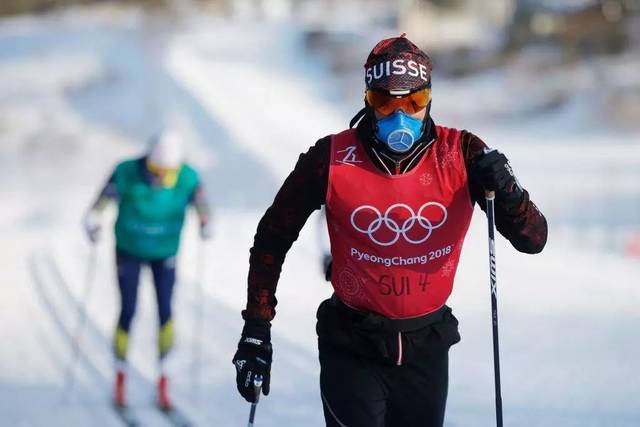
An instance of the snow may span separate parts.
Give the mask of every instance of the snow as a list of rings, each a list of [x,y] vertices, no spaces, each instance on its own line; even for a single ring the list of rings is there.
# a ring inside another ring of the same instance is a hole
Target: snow
[[[191,137],[187,155],[201,171],[215,210],[214,238],[208,243],[198,242],[194,216],[189,216],[184,232],[174,307],[178,345],[169,366],[175,400],[198,425],[243,425],[250,407],[236,393],[232,358],[242,325],[239,313],[245,303],[248,253],[258,221],[300,153],[322,136],[342,130],[359,105],[336,103],[336,82],[323,65],[304,55],[299,27],[284,20],[270,24],[197,17],[172,27],[134,9],[82,8],[54,15],[0,21],[0,179],[1,287],[0,416],[3,425],[120,425],[109,404],[113,373],[110,341],[118,306],[111,233],[114,209],[106,212],[104,239],[97,248],[95,279],[87,272],[90,252],[81,230],[81,217],[115,162],[143,151],[144,141],[164,121],[171,121]],[[636,426],[640,417],[640,386],[636,380],[640,356],[638,259],[624,255],[623,247],[639,227],[640,151],[636,132],[601,126],[594,133],[581,99],[548,117],[544,112],[523,122],[517,117],[466,124],[478,111],[456,109],[451,97],[490,97],[504,77],[487,75],[460,82],[443,80],[435,90],[434,115],[442,124],[467,126],[508,155],[521,180],[550,221],[550,240],[543,254],[532,256],[517,253],[502,237],[496,242],[503,395],[505,424],[523,426]],[[323,426],[319,389],[314,313],[319,302],[332,292],[320,273],[322,225],[314,215],[288,255],[278,289],[278,314],[273,324],[274,358],[271,395],[260,401],[256,426]],[[451,350],[447,427],[494,425],[493,376],[485,221],[479,209],[472,224],[450,304],[460,321],[462,341]],[[169,425],[152,405],[158,368],[155,351],[157,316],[149,274],[143,276],[131,343],[131,403],[146,425]],[[87,314],[72,394],[64,394],[73,338],[84,306]],[[581,70],[577,86],[588,80],[588,70]],[[526,101],[514,107],[528,111]]]

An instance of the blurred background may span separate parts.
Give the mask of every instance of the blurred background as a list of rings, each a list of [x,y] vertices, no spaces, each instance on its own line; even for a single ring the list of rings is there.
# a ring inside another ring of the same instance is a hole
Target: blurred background
[[[168,123],[188,137],[187,158],[200,172],[214,211],[214,237],[208,244],[198,241],[195,215],[189,218],[183,234],[174,304],[178,343],[170,366],[174,401],[195,426],[245,426],[249,407],[237,394],[231,361],[242,326],[239,312],[245,305],[249,247],[258,221],[300,154],[322,136],[341,131],[363,104],[365,58],[378,40],[404,32],[434,59],[432,116],[439,125],[468,129],[508,155],[519,179],[549,221],[549,242],[542,255],[520,255],[502,238],[496,243],[505,426],[640,426],[640,81],[640,0],[138,0],[1,0],[0,5],[0,237],[0,426],[122,426],[110,404],[114,374],[110,340],[119,309],[111,228],[115,209],[106,212],[95,277],[90,276],[89,249],[81,219],[118,160],[143,154],[148,138]],[[324,426],[319,391],[314,311],[331,290],[322,275],[321,260],[327,244],[322,218],[311,218],[287,258],[279,284],[271,394],[259,404],[256,426]],[[493,372],[485,217],[476,210],[450,304],[460,321],[462,341],[452,349],[446,427],[494,426]],[[144,273],[131,340],[130,404],[144,426],[172,425],[154,406],[157,365],[155,300],[149,274]],[[80,343],[79,357],[73,356],[74,341]]]

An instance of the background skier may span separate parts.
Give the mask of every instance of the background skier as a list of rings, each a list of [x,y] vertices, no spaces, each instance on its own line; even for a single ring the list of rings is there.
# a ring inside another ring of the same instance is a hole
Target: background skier
[[[184,161],[182,135],[169,129],[152,138],[144,157],[124,161],[118,164],[85,218],[85,226],[88,237],[92,243],[98,242],[101,228],[100,214],[109,201],[117,201],[118,213],[115,225],[116,263],[121,302],[121,309],[113,339],[113,345],[116,361],[115,404],[122,406],[126,405],[125,390],[129,333],[135,312],[140,271],[143,265],[148,265],[152,271],[157,300],[159,318],[158,349],[160,364],[160,373],[157,388],[158,404],[164,408],[171,408],[166,369],[166,357],[174,344],[174,331],[171,313],[171,303],[176,274],[176,260],[186,209],[190,205],[195,206],[199,219],[201,239],[210,238],[209,219],[209,210],[197,172]]]
[[[302,156],[259,223],[250,257],[247,307],[242,313],[245,323],[234,360],[239,393],[249,402],[255,399],[252,381],[257,374],[264,377],[262,392],[269,394],[272,355],[270,328],[277,302],[275,292],[283,261],[309,215],[325,204],[332,256],[331,280],[335,294],[319,306],[317,328],[321,369],[320,386],[327,426],[442,426],[448,388],[448,350],[460,339],[457,320],[445,304],[451,292],[461,250],[476,202],[484,209],[485,190],[495,191],[497,229],[519,251],[532,254],[542,251],[547,239],[547,222],[516,179],[505,155],[489,148],[471,132],[437,126],[431,117],[431,59],[404,36],[379,41],[365,63],[365,107],[351,122],[353,128],[321,139]]]

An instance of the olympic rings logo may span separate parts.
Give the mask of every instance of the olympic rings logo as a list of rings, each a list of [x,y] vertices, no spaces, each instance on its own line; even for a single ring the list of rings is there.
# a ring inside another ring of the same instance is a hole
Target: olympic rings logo
[[[363,205],[355,209],[351,216],[351,223],[355,230],[363,234],[367,234],[372,241],[381,246],[390,246],[396,243],[402,235],[408,243],[415,244],[420,244],[426,242],[430,237],[434,230],[444,225],[447,218],[447,210],[442,204],[435,202],[427,202],[422,205],[416,214],[411,207],[403,203],[392,204],[385,212],[384,215],[375,207],[368,205]],[[371,211],[377,216],[365,229],[357,225],[355,221],[357,214],[364,211]],[[441,220],[435,225],[422,213],[428,208],[433,206],[441,210],[443,215]],[[390,241],[381,241],[373,235],[383,226],[396,235]],[[410,215],[401,225],[389,215],[396,209],[405,209]],[[416,224],[427,232],[424,237],[417,239],[411,238],[407,234]]]

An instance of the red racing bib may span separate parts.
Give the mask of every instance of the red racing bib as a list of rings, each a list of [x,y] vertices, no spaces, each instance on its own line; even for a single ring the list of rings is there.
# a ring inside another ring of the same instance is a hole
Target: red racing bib
[[[357,139],[355,129],[347,130],[332,137],[328,188],[326,200],[327,221],[333,258],[332,285],[338,297],[346,304],[356,309],[374,312],[393,319],[417,317],[436,310],[444,304],[451,293],[460,255],[473,210],[468,187],[466,170],[460,146],[460,131],[437,126],[436,139],[417,165],[409,172],[398,175],[386,175],[374,165]]]

